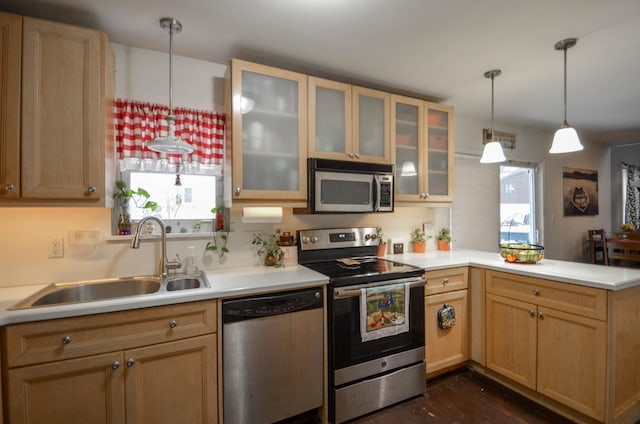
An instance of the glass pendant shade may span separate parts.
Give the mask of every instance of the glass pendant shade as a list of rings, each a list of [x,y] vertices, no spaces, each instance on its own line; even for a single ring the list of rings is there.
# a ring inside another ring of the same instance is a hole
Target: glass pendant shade
[[[571,127],[563,125],[562,127],[555,132],[551,149],[548,152],[552,154],[573,152],[583,150],[583,146],[575,129]]]
[[[172,108],[172,80],[173,34],[181,32],[182,26],[180,22],[172,18],[161,18],[160,23],[161,27],[169,31],[170,37],[169,62],[169,110],[167,118],[168,126],[168,134],[157,138],[147,144],[147,148],[156,152],[172,154],[188,154],[193,152],[194,148],[179,137],[175,136],[175,117]]]
[[[496,141],[492,141],[485,144],[482,156],[479,163],[497,163],[507,161],[503,151],[502,147],[500,143]]]

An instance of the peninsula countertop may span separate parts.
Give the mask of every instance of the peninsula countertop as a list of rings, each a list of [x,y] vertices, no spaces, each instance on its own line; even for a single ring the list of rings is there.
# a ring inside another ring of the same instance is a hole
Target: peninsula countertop
[[[46,286],[40,285],[0,288],[0,326],[15,323],[69,317],[134,309],[202,300],[233,297],[325,285],[329,282],[327,277],[300,265],[294,265],[281,268],[254,266],[205,270],[205,275],[210,285],[209,288],[171,292],[165,292],[122,298],[56,306],[50,306],[19,310],[7,310],[12,306]],[[463,249],[448,251],[429,251],[425,253],[407,253],[399,255],[386,255],[385,259],[394,260],[423,268],[427,271],[463,266],[471,266],[615,291],[635,286],[640,284],[640,269],[635,269],[544,259],[536,264],[511,264],[504,261],[497,253]]]

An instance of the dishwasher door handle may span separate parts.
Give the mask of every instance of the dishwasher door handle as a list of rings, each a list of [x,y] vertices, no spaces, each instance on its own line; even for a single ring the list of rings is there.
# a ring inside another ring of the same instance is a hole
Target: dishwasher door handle
[[[373,288],[384,285],[406,283],[410,288],[422,286],[426,285],[426,280],[423,276],[419,278],[414,280],[412,280],[388,282],[380,285],[362,285],[355,287],[354,286],[346,288],[338,288],[334,289],[334,299],[341,299],[360,296],[363,288]]]

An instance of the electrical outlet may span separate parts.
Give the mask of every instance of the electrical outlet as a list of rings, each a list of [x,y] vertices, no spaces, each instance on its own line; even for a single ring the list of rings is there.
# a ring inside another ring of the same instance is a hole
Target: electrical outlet
[[[51,238],[49,244],[49,258],[60,258],[64,257],[64,239],[62,238]]]

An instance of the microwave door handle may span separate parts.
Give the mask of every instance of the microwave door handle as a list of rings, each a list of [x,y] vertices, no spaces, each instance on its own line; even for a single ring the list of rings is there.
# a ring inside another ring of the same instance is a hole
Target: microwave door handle
[[[379,211],[380,207],[380,199],[381,183],[378,175],[374,175],[374,185],[372,185],[376,188],[374,189],[372,195],[374,199],[373,212],[375,212]]]

